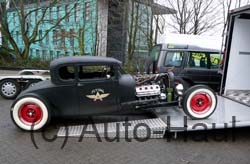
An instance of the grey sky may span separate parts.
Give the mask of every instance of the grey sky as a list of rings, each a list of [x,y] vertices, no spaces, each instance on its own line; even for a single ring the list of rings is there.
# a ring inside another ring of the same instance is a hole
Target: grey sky
[[[220,9],[218,9],[218,14],[216,14],[219,20],[221,20],[222,23],[213,29],[201,35],[204,35],[220,37],[222,36],[223,22],[223,12],[221,3],[223,0],[216,0],[214,3],[214,5],[218,5]],[[232,2],[231,9],[238,8],[238,4],[239,0],[231,0]],[[167,6],[167,0],[154,0],[155,2],[165,6]],[[166,25],[165,33],[173,33],[174,31],[173,29]],[[245,5],[250,3],[250,0],[240,0],[241,2],[241,6],[245,6]],[[166,19],[166,22],[170,22],[171,21],[170,16],[171,15],[167,15],[163,17]],[[226,1],[230,1],[228,0],[224,0],[226,3]]]

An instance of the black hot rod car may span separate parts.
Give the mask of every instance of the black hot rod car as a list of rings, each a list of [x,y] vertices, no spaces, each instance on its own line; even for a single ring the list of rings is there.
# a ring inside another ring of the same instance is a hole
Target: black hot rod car
[[[140,109],[148,109],[170,105],[176,105],[181,104],[185,113],[193,119],[203,119],[208,117],[213,113],[216,108],[217,102],[217,98],[210,88],[202,85],[194,86],[183,93],[183,86],[180,84],[176,86],[173,81],[174,77],[171,72],[162,74],[142,75],[133,76],[125,73],[121,67],[121,62],[112,58],[87,56],[83,57],[76,56],[74,57],[65,57],[52,61],[50,67],[51,79],[46,81],[41,82],[29,88],[20,94],[11,106],[11,117],[14,123],[20,128],[24,130],[39,130],[49,123],[50,119],[54,117],[69,118],[98,115],[120,112],[129,108]]]

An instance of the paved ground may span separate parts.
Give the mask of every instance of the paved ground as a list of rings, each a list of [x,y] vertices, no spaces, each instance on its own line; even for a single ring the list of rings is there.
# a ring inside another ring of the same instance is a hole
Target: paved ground
[[[188,133],[188,141],[184,142],[185,136],[184,134],[180,134],[177,139],[173,139],[169,140],[165,139],[154,139],[141,143],[134,140],[131,142],[126,142],[124,139],[119,142],[112,143],[105,141],[99,142],[95,139],[88,139],[84,138],[82,142],[78,142],[78,138],[69,138],[62,150],[61,148],[65,139],[63,138],[58,138],[51,142],[44,140],[41,133],[35,133],[33,136],[37,149],[32,141],[32,134],[23,132],[16,128],[12,122],[9,113],[9,108],[12,102],[12,101],[0,98],[0,163],[16,163],[20,164],[35,163],[88,163],[92,164],[97,163],[114,164],[120,163],[129,164],[139,163],[146,164],[144,163],[183,164],[201,163],[208,164],[231,164],[229,163],[245,164],[250,163],[250,128],[238,129],[234,132],[235,141],[233,143],[231,131],[211,131],[207,132],[208,142],[203,141],[201,142],[194,141],[194,139],[204,138],[207,133]],[[51,139],[56,134],[57,130],[52,126],[44,133],[46,137]],[[219,142],[214,140],[214,136],[223,137],[223,133],[228,137],[228,141]],[[11,74],[9,72],[0,71],[0,76],[4,73]]]
[[[228,142],[216,142],[213,138],[214,134],[220,137],[222,136],[222,132],[226,134],[226,131],[212,131],[208,132],[208,142],[196,142],[192,139],[195,137],[199,137],[203,138],[204,133],[200,134],[196,133],[188,133],[188,141],[184,142],[185,136],[182,134],[175,140],[168,141],[167,139],[154,139],[141,143],[134,140],[131,142],[126,142],[124,139],[117,143],[99,142],[95,139],[88,139],[84,138],[82,142],[78,142],[78,138],[69,138],[68,141],[63,149],[60,149],[64,141],[64,138],[59,138],[52,142],[48,142],[43,139],[41,133],[34,134],[34,139],[38,147],[38,149],[33,145],[30,133],[25,133],[16,128],[13,124],[9,115],[9,108],[12,101],[6,100],[0,98],[0,151],[0,163],[53,163],[106,163],[110,164],[115,163],[151,163],[174,163],[180,164],[203,163],[227,164],[232,163],[250,163],[250,128],[239,129],[235,131],[235,142],[232,141],[232,136],[228,131]],[[56,131],[52,126],[46,136],[49,138],[53,137]]]

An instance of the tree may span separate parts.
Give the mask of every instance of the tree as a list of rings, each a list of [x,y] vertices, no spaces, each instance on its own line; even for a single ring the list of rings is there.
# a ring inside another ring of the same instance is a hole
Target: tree
[[[29,59],[29,50],[32,44],[36,44],[45,38],[52,30],[61,26],[61,22],[71,13],[75,6],[70,9],[56,19],[47,19],[47,14],[51,8],[57,4],[58,0],[48,0],[44,1],[40,0],[32,0],[34,1],[26,0],[13,0],[9,3],[11,3],[11,11],[16,13],[16,18],[18,19],[21,37],[23,42],[24,48],[20,49],[17,42],[14,37],[10,28],[9,17],[10,17],[8,8],[6,10],[6,3],[1,3],[1,7],[0,9],[1,13],[0,22],[0,30],[4,38],[4,42],[3,47],[9,51],[14,53],[19,60],[25,60]],[[39,35],[39,28],[45,24],[50,24],[50,27],[43,33]],[[26,5],[32,1],[34,7],[30,8],[26,8]],[[31,19],[35,19],[34,23],[31,23]]]
[[[175,31],[181,34],[192,34],[197,35],[202,34],[210,30],[211,30],[217,26],[221,23],[217,16],[219,9],[217,5],[215,5],[215,0],[166,0],[168,5],[173,8],[177,11],[177,13],[172,15],[171,17],[172,23],[168,23],[168,25],[172,27]]]

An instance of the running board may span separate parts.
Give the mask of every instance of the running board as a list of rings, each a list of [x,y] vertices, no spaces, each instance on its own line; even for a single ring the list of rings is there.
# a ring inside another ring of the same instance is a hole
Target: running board
[[[162,138],[164,137],[167,126],[165,122],[164,122],[159,118],[154,118],[156,119],[151,119],[135,120],[129,121],[102,123],[94,124],[80,125],[76,126],[60,127],[60,128],[57,134],[58,137],[74,137],[95,138],[99,137],[103,138],[107,137],[110,138],[114,137],[125,138],[137,138],[141,139],[150,138]]]

